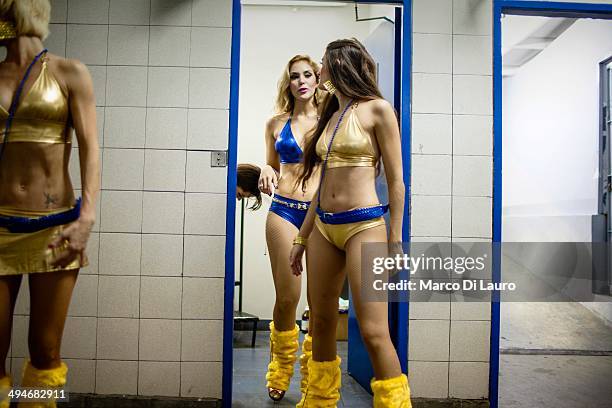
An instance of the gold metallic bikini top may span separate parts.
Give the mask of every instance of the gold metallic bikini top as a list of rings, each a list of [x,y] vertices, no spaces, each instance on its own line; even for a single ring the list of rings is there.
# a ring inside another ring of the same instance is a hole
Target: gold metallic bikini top
[[[333,142],[332,149],[329,155],[327,163],[327,168],[347,167],[376,167],[379,158],[379,154],[373,145],[370,137],[367,132],[363,129],[355,112],[357,104],[355,104],[341,125],[337,132]],[[316,145],[316,152],[322,161],[326,158],[329,142],[327,139],[328,122],[323,132]]]
[[[55,144],[71,144],[70,134],[67,130],[67,124],[69,116],[69,108],[68,99],[57,81],[48,70],[46,57],[42,62],[40,74],[28,91],[25,90],[16,110],[8,136],[8,142],[29,142]],[[4,132],[8,115],[5,107],[0,106],[0,132]],[[0,143],[2,143],[2,137],[0,137]]]

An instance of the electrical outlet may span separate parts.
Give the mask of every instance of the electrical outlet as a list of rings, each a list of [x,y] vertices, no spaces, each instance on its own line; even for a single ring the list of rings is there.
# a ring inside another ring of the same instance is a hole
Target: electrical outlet
[[[227,152],[225,151],[212,151],[211,154],[211,167],[227,167]]]

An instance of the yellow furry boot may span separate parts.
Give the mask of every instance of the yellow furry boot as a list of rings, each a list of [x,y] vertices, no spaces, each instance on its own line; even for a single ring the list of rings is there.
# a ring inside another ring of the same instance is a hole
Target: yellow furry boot
[[[270,324],[270,340],[271,360],[268,366],[268,371],[266,375],[268,393],[271,399],[275,401],[280,401],[289,387],[289,384],[294,372],[294,364],[297,358],[296,356],[299,346],[298,338],[299,334],[299,330],[296,324],[293,330],[283,331],[279,331],[275,329],[273,321]]]
[[[9,376],[5,376],[7,377],[0,378],[0,408],[9,408],[10,403],[9,402],[10,400],[8,394],[12,386],[11,379]]]
[[[302,353],[299,358],[300,363],[301,383],[300,388],[302,394],[305,394],[308,383],[308,363],[312,356],[312,337],[307,333],[302,344]]]
[[[340,396],[339,390],[341,386],[341,371],[340,367],[341,359],[337,356],[335,361],[330,361],[318,362],[311,359],[308,364],[308,383],[307,388],[296,408],[335,408]]]
[[[372,379],[371,386],[374,396],[373,404],[374,408],[411,408],[410,393],[407,376],[404,374],[399,375],[401,376],[383,380]]]
[[[66,383],[68,367],[63,363],[57,368],[40,370],[33,366],[30,361],[26,361],[21,387],[28,388],[41,388],[45,389],[54,388],[62,388]],[[49,401],[47,402],[18,403],[18,407],[37,408],[56,408],[56,401]]]

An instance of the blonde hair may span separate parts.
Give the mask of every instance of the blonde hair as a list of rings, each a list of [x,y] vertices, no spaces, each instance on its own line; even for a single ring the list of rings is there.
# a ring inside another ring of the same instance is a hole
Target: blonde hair
[[[320,71],[319,65],[311,59],[311,57],[307,55],[294,55],[288,62],[278,82],[278,90],[275,107],[276,114],[292,113],[295,103],[295,99],[290,90],[290,69],[293,64],[300,61],[304,61],[310,65],[317,79],[317,83],[319,81]],[[314,101],[315,107],[318,107],[323,98],[322,91],[317,88],[314,94]]]
[[[49,0],[0,0],[0,20],[5,20],[12,21],[15,25],[17,35],[35,36],[43,40],[49,35],[49,24],[51,9]]]

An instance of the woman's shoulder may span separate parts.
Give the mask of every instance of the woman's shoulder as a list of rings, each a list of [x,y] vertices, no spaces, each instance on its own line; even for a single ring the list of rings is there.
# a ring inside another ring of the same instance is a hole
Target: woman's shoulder
[[[367,109],[372,111],[374,113],[383,113],[390,110],[393,111],[394,109],[390,102],[383,98],[377,98],[369,100],[360,102],[359,105]]]
[[[280,113],[274,115],[268,119],[266,123],[266,127],[269,131],[273,131],[284,125],[286,123],[290,116],[288,113]]]

